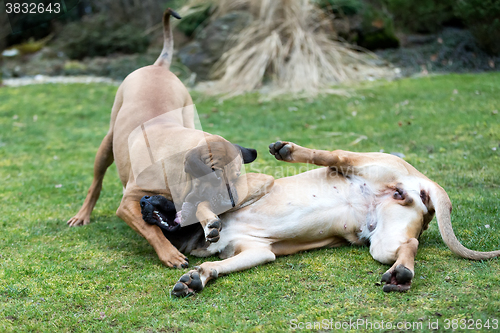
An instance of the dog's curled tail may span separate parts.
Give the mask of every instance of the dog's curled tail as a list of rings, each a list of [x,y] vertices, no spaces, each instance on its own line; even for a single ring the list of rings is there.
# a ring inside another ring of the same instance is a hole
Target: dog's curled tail
[[[437,183],[434,188],[431,190],[430,197],[436,212],[436,217],[438,222],[439,230],[444,241],[451,251],[462,257],[474,260],[483,260],[495,257],[500,256],[500,251],[481,252],[468,249],[469,248],[464,247],[456,237],[452,227],[451,218],[451,211],[452,209],[451,202],[446,192]]]
[[[173,51],[173,40],[172,29],[170,25],[170,15],[178,19],[181,19],[180,14],[169,8],[165,10],[163,17],[163,28],[164,42],[162,51],[159,57],[155,62],[154,65],[163,66],[169,68],[172,61]]]

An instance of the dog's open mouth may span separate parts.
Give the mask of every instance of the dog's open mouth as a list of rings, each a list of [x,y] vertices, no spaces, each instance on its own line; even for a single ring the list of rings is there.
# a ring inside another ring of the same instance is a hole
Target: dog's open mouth
[[[180,228],[180,224],[178,220],[176,219],[172,220],[167,218],[164,213],[163,213],[159,210],[154,210],[152,213],[152,217],[156,222],[155,224],[159,226],[160,228],[165,230],[169,232],[173,232]]]
[[[175,218],[177,217],[174,203],[161,196],[144,196],[140,202],[141,207],[141,211],[144,221],[149,224],[156,225],[163,230],[168,232],[172,232],[176,231],[180,228],[180,224],[179,219]]]
[[[179,224],[175,220],[173,221],[168,222],[167,217],[161,212],[157,210],[154,210],[152,214],[153,219],[155,219],[158,223],[167,228],[174,227]]]

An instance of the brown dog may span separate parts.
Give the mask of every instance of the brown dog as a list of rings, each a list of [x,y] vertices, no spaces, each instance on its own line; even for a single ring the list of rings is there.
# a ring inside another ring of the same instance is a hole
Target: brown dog
[[[426,230],[435,213],[443,240],[453,252],[463,257],[476,260],[488,259],[500,255],[500,251],[480,252],[470,250],[461,245],[454,234],[451,223],[451,203],[444,189],[426,177],[405,161],[393,155],[378,153],[356,153],[338,150],[332,152],[308,149],[289,142],[278,142],[270,145],[270,151],[277,159],[294,163],[309,163],[326,167],[275,180],[270,176],[255,174],[244,175],[255,188],[250,189],[241,209],[221,215],[223,226],[220,242],[192,251],[192,255],[205,256],[219,253],[224,260],[216,262],[206,262],[181,277],[171,292],[176,296],[184,296],[202,290],[208,281],[219,275],[246,269],[275,260],[276,256],[290,254],[309,249],[324,247],[336,247],[346,244],[369,244],[371,254],[375,260],[392,266],[382,277],[384,291],[405,291],[409,289],[414,275],[414,261],[418,247],[418,236]]]
[[[161,195],[175,202],[177,210],[182,212],[175,221],[164,221],[159,211],[151,211],[164,230],[173,231],[180,228],[179,223],[188,224],[200,221],[204,227],[207,240],[213,242],[219,240],[220,221],[216,215],[238,205],[238,192],[244,197],[246,184],[236,188],[235,184],[243,163],[248,163],[256,159],[256,151],[232,144],[223,138],[195,129],[196,113],[191,97],[183,84],[169,69],[173,51],[172,33],[169,22],[170,16],[181,18],[174,11],[167,9],[163,15],[164,31],[164,45],[162,53],[154,65],[144,67],[133,72],[126,78],[118,89],[112,110],[110,127],[97,152],[94,168],[94,178],[83,205],[77,214],[67,222],[71,227],[90,223],[90,216],[101,191],[103,178],[108,167],[115,161],[124,189],[122,200],[116,214],[151,244],[162,262],[169,267],[184,267],[188,265],[187,258],[168,241],[159,226],[145,223],[141,214],[140,200],[145,196]]]

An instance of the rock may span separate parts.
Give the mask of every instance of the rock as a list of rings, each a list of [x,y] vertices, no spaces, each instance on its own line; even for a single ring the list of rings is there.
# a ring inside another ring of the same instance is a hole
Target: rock
[[[181,63],[188,67],[191,71],[196,73],[197,77],[205,79],[208,78],[211,67],[214,62],[214,58],[210,56],[208,52],[202,48],[201,43],[195,40],[187,45],[178,52],[177,55]]]
[[[7,57],[14,57],[20,55],[20,51],[14,48],[13,48],[11,49],[5,50],[2,52],[2,56]]]
[[[251,23],[253,19],[252,15],[245,11],[233,11],[213,21],[197,34],[194,41],[182,48],[177,54],[181,62],[191,70],[196,73],[199,79],[205,79],[209,78],[210,70],[213,64],[220,58],[227,48],[226,44],[232,35],[236,34],[241,31]]]
[[[196,40],[200,41],[203,49],[208,51],[211,56],[217,59],[221,57],[225,50],[225,44],[231,36],[240,32],[252,22],[253,18],[250,13],[243,11],[234,11],[223,16],[211,23],[196,36]]]

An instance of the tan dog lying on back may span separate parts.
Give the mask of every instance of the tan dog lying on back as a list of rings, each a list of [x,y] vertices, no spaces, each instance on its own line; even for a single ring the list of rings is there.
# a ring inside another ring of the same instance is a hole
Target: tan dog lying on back
[[[181,218],[201,221],[205,229],[207,240],[213,243],[219,239],[220,222],[214,210],[224,211],[238,204],[238,190],[234,184],[239,175],[242,163],[248,163],[256,159],[256,151],[232,144],[223,138],[195,129],[195,112],[192,99],[184,85],[169,69],[173,51],[173,41],[169,21],[170,15],[180,18],[175,12],[168,9],[164,15],[164,47],[162,53],[154,65],[141,68],[130,74],[119,87],[112,110],[110,128],[97,152],[94,168],[94,179],[84,203],[79,212],[67,222],[71,227],[90,223],[90,216],[101,191],[103,178],[108,167],[115,161],[124,190],[121,203],[116,214],[151,244],[162,262],[169,267],[187,267],[188,259],[168,241],[160,228],[167,231],[180,228]],[[162,195],[171,200],[179,199],[183,213],[174,221],[166,222],[159,213],[155,216],[161,224],[155,225],[148,224],[142,219],[140,203],[142,196]],[[172,190],[175,184],[176,193]]]
[[[373,258],[381,263],[393,265],[382,277],[384,291],[404,291],[409,289],[414,273],[414,261],[419,243],[417,239],[427,228],[435,213],[443,240],[453,252],[463,257],[478,260],[500,256],[500,251],[478,252],[470,250],[461,245],[454,235],[450,220],[451,203],[445,191],[437,184],[426,177],[405,161],[393,155],[378,153],[355,153],[338,150],[332,152],[308,149],[289,142],[278,142],[270,145],[270,151],[277,159],[294,163],[309,163],[325,167],[302,173],[298,175],[274,180],[271,176],[256,174],[245,174],[249,183],[254,185],[242,204],[243,208],[221,215],[223,226],[220,241],[190,253],[199,256],[218,254],[226,260],[211,262],[206,262],[181,277],[171,292],[176,296],[185,296],[202,290],[208,281],[220,275],[246,269],[272,261],[278,256],[321,247],[336,247],[345,244],[368,244]]]

